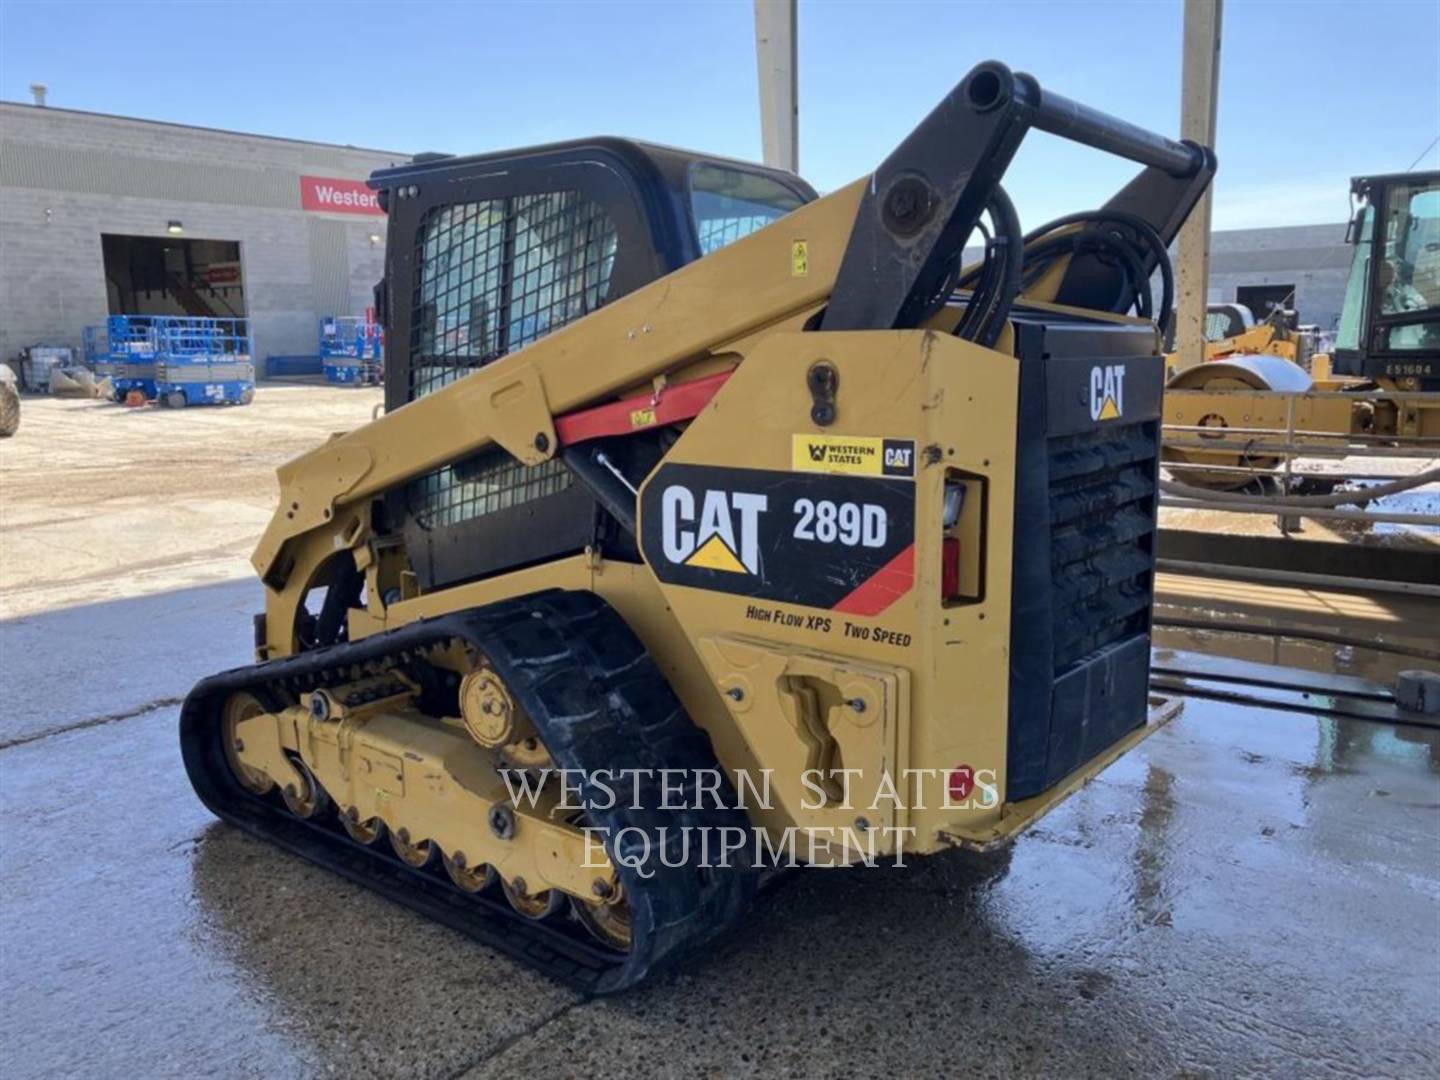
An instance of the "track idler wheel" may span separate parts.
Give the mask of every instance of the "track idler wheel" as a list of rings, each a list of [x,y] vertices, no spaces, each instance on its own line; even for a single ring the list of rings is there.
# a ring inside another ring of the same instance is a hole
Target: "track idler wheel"
[[[251,694],[242,691],[232,695],[225,704],[222,720],[225,757],[232,772],[242,787],[251,794],[262,796],[268,793],[274,785],[269,775],[264,771],[245,764],[241,758],[244,748],[244,742],[238,735],[236,730],[241,721],[266,713],[265,709],[258,699]]]
[[[560,890],[548,889],[531,895],[524,878],[516,878],[513,882],[502,880],[502,889],[507,900],[515,911],[526,918],[537,921],[549,919],[559,914],[564,909],[566,897]]]
[[[475,867],[470,867],[463,852],[456,851],[453,856],[447,854],[442,857],[445,871],[455,885],[468,893],[478,893],[494,884],[498,879],[498,874],[490,864],[482,863]]]
[[[632,943],[632,927],[631,912],[619,882],[609,883],[596,879],[597,899],[593,902],[572,897],[572,909],[578,921],[601,943],[619,952],[628,952]]]
[[[417,869],[427,866],[435,855],[435,849],[433,844],[429,839],[413,844],[407,828],[402,827],[389,833],[390,843],[396,855],[407,865]]]
[[[318,816],[330,806],[330,798],[306,764],[298,759],[294,759],[293,764],[300,779],[300,783],[287,783],[282,790],[282,797],[287,807],[297,818],[308,819]]]

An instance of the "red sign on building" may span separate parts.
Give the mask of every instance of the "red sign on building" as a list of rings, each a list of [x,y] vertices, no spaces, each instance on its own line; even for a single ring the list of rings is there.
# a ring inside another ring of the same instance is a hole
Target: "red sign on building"
[[[302,206],[305,210],[327,212],[383,216],[384,212],[379,205],[376,192],[369,189],[363,181],[300,175]]]

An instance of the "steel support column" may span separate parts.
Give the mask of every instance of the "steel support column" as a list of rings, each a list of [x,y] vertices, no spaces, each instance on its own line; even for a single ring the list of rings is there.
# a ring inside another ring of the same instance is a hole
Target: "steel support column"
[[[762,126],[763,160],[766,165],[798,173],[797,0],[754,0],[756,48]]]
[[[1185,0],[1182,54],[1182,102],[1181,137],[1213,148],[1215,144],[1221,44],[1222,0]],[[1174,340],[1177,368],[1188,368],[1204,361],[1204,326],[1207,307],[1212,195],[1212,187],[1203,196],[1177,237],[1177,295]]]

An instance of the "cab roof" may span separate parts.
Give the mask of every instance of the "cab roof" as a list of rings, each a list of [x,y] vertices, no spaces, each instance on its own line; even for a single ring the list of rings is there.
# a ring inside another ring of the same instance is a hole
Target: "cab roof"
[[[697,163],[713,164],[768,177],[793,190],[807,202],[819,197],[815,189],[799,176],[784,170],[749,161],[615,136],[592,137],[463,156],[422,153],[409,163],[377,170],[371,174],[367,184],[374,190],[383,190],[405,180],[453,170],[471,171],[478,167],[487,171],[522,164],[531,167],[539,165],[559,165],[569,161],[609,158],[640,179],[658,180],[672,190],[684,187],[690,167]]]

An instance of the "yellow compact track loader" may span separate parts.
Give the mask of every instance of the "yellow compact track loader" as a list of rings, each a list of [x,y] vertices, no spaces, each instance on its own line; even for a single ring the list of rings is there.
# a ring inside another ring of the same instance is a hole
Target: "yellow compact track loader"
[[[216,814],[591,992],[617,991],[737,924],[765,866],[834,864],[1001,844],[1146,735],[1163,360],[1158,332],[1174,295],[1166,248],[1214,174],[1210,150],[1152,134],[1042,89],[1033,78],[990,61],[976,66],[872,175],[822,198],[792,174],[609,137],[468,158],[428,155],[370,179],[390,217],[386,276],[376,300],[389,335],[385,415],[283,466],[281,505],[253,555],[267,598],[255,625],[258,663],[199,682],[181,710],[182,756],[197,793]],[[1000,180],[1031,129],[1053,133],[1144,166],[1106,205],[1024,234]],[[984,234],[984,261],[962,268],[964,242]],[[1148,282],[1157,271],[1165,284],[1155,311]]]

